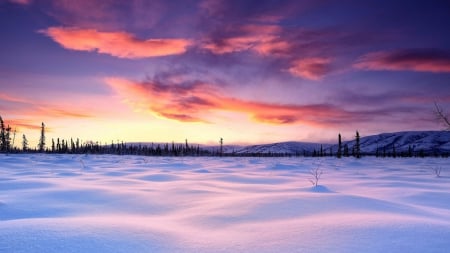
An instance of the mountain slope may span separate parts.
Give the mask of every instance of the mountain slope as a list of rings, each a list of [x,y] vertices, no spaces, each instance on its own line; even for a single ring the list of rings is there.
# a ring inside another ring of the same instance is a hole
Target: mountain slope
[[[306,152],[309,156],[314,150],[319,151],[321,147],[324,149],[329,148],[330,144],[311,143],[305,142],[296,142],[292,141],[290,142],[284,142],[267,144],[246,146],[236,150],[233,152],[238,154],[255,153],[261,153],[266,154],[270,153],[281,154],[295,154],[302,155]]]
[[[379,152],[385,151],[389,153],[393,152],[394,148],[397,153],[410,151],[414,153],[422,152],[426,154],[430,154],[437,153],[435,154],[450,153],[450,132],[446,131],[408,131],[404,132],[386,133],[365,137],[361,137],[360,141],[361,153],[375,154],[378,148]],[[355,145],[355,141],[349,141],[344,143],[350,148]],[[337,151],[337,144],[332,147]]]
[[[450,131],[406,131],[404,132],[385,133],[369,136],[364,136],[360,138],[360,149],[363,154],[367,154],[376,155],[377,148],[380,155],[384,153],[388,155],[394,153],[394,147],[397,154],[411,152],[413,155],[424,154],[428,155],[433,154],[450,154]],[[332,154],[335,155],[338,149],[337,139],[336,137],[336,143],[330,144],[303,142],[295,142],[295,141],[246,146],[242,145],[223,145],[223,153],[228,154],[250,154],[278,154],[301,155],[313,155],[314,151],[319,155],[321,148],[326,155]],[[206,150],[212,153],[220,153],[220,145],[200,145],[201,149]],[[129,143],[128,145],[138,146],[138,145],[155,147],[159,145],[162,147],[169,144],[155,143]],[[343,146],[347,145],[350,155],[355,144],[355,140],[342,142]],[[176,146],[183,145],[185,143],[176,143]],[[196,147],[197,143],[192,146]]]
[[[361,152],[365,154],[376,154],[377,148],[381,155],[384,149],[388,154],[393,152],[394,146],[397,153],[403,153],[411,151],[414,154],[422,153],[427,154],[441,154],[450,153],[450,132],[446,131],[404,131],[406,132],[384,133],[360,138],[360,144]],[[270,153],[281,154],[303,155],[304,153],[311,155],[314,151],[319,152],[322,146],[325,153],[329,154],[331,150],[334,155],[338,148],[338,144],[327,144],[303,142],[292,142],[285,142],[247,146],[228,148],[224,149],[224,153],[247,154],[266,154]],[[351,153],[352,148],[355,144],[354,140],[343,142],[343,146],[347,145]]]

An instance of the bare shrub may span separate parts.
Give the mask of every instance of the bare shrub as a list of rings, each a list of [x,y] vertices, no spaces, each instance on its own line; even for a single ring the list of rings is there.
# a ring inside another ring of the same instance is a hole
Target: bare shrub
[[[309,172],[312,176],[311,180],[310,178],[309,180],[315,188],[316,187],[317,187],[322,174],[323,174],[323,171],[318,167],[315,168],[310,170]]]
[[[435,113],[437,120],[443,124],[449,131],[450,129],[450,120],[449,116],[445,113],[444,109],[436,102],[434,103],[435,107]]]

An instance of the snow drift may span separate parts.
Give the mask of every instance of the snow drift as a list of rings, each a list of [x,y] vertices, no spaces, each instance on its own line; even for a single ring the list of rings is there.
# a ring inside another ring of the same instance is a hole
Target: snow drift
[[[359,160],[327,158],[185,158],[123,156],[50,155],[0,155],[0,252],[241,252],[448,252],[450,248],[450,175],[447,159],[386,159],[364,158]],[[308,180],[311,176],[309,171],[317,167],[324,172],[317,187],[312,187]],[[430,169],[438,165],[444,169],[438,178]]]

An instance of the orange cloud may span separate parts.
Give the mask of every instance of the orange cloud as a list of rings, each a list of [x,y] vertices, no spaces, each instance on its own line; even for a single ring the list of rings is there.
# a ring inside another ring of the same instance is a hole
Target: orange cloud
[[[63,109],[64,108],[48,107],[39,107],[38,110],[35,115],[49,116],[54,117],[61,117],[80,118],[90,118],[94,116],[90,114],[78,111]]]
[[[37,130],[41,129],[41,124],[35,121],[20,119],[6,119],[5,122],[5,124],[10,126],[13,130],[14,132],[14,129],[18,131],[19,133],[22,129]]]
[[[312,80],[319,80],[330,71],[330,64],[331,60],[327,58],[308,58],[304,59],[301,59],[293,62],[292,66],[288,70],[292,75]]]
[[[211,122],[212,111],[226,111],[247,114],[253,119],[258,122],[276,124],[286,124],[299,123],[311,125],[316,125],[324,123],[339,124],[337,118],[348,120],[354,116],[354,115],[341,109],[328,105],[300,105],[278,104],[248,101],[225,96],[220,93],[214,86],[204,83],[196,82],[189,84],[172,84],[168,85],[155,82],[136,82],[120,78],[108,78],[104,81],[132,107],[150,111],[161,117],[172,119],[184,122]]]
[[[184,39],[155,39],[141,40],[128,33],[122,32],[100,32],[94,29],[88,29],[61,27],[53,27],[39,31],[48,36],[63,47],[67,49],[82,51],[95,51],[99,53],[111,55],[120,58],[136,59],[143,58],[165,56],[182,54],[187,51],[187,47],[191,44],[190,40]]]
[[[0,93],[0,102],[2,106],[2,111],[8,114],[20,115],[23,117],[30,118],[28,117],[38,118],[38,121],[45,118],[54,117],[86,118],[93,117],[93,114],[84,112],[78,109],[74,109],[69,105],[58,105],[43,103],[25,98],[17,96],[4,93]]]
[[[400,71],[404,70],[424,72],[432,72],[436,73],[443,72],[450,72],[450,52],[436,49],[405,49],[407,50],[385,51],[376,52],[367,54],[359,58],[353,66],[360,69],[373,70],[383,70]]]

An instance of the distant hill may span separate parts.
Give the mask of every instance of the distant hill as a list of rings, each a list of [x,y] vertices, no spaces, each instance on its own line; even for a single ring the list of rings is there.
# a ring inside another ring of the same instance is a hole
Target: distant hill
[[[226,149],[226,153],[247,154],[256,154],[260,153],[267,154],[271,153],[274,154],[282,154],[301,155],[305,154],[311,155],[315,149],[316,150],[319,151],[322,144],[322,148],[325,149],[331,146],[330,144],[326,144],[303,142],[297,142],[291,141],[289,142],[283,142],[266,144],[246,146],[236,147],[233,149]]]
[[[394,147],[397,154],[412,152],[415,155],[421,154],[428,155],[439,154],[437,155],[450,154],[450,131],[406,131],[404,132],[385,133],[369,136],[362,136],[360,140],[360,149],[363,154],[375,155],[378,149],[380,156],[384,152],[388,155],[393,153]],[[329,155],[331,151],[335,156],[338,148],[337,142],[332,144],[322,143],[300,142],[293,141],[255,145],[223,145],[223,152],[227,154],[249,155],[254,154],[277,154],[300,155],[312,155],[315,150],[318,155],[322,147],[324,154]],[[218,153],[220,148],[219,145],[200,145],[200,149],[207,150],[212,153]],[[162,148],[166,143],[127,143],[133,145],[155,146],[159,144]],[[355,144],[355,140],[342,142],[343,146],[347,145],[350,153]],[[179,143],[175,145],[184,145],[184,143]]]
[[[384,133],[376,135],[361,137],[360,142],[361,152],[364,154],[376,154],[377,150],[381,153],[385,150],[388,154],[393,152],[394,146],[397,153],[408,152],[410,150],[415,154],[421,153],[428,154],[446,154],[450,153],[450,131],[405,131],[407,132]],[[338,144],[332,144],[301,142],[289,141],[291,142],[283,142],[267,144],[244,146],[224,146],[224,152],[240,154],[262,153],[266,154],[270,153],[281,154],[303,155],[305,153],[309,155],[315,151],[319,153],[321,146],[326,154],[330,154],[330,148],[334,155],[338,148]],[[355,144],[355,140],[342,142],[349,147],[350,151]]]
[[[450,153],[450,131],[406,131],[404,132],[386,133],[365,137],[361,137],[360,142],[361,152],[368,154],[375,154],[378,148],[379,153],[385,150],[387,152],[393,152],[394,146],[397,153],[403,153],[411,151],[415,154],[421,152],[428,154],[441,154]],[[355,144],[355,140],[346,142],[350,149]],[[332,148],[337,151],[337,145],[333,145]]]

